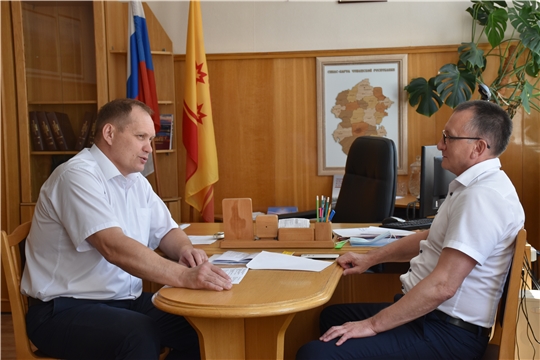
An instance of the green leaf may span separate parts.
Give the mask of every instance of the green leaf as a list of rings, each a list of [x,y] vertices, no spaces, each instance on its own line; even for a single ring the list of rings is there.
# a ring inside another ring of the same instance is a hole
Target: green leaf
[[[479,49],[475,43],[471,42],[472,43],[463,43],[458,49],[459,56],[459,60],[465,64],[466,66],[469,65],[474,68],[478,68],[482,69],[485,65],[486,61],[483,50]]]
[[[488,40],[492,47],[498,46],[504,38],[505,33],[507,26],[508,19],[508,15],[505,9],[499,8],[489,14],[487,24],[485,29]]]
[[[467,70],[461,70],[454,64],[447,64],[442,67],[435,79],[436,90],[440,95],[445,104],[452,108],[453,108],[463,102],[470,100],[471,97],[476,85],[476,77]]]
[[[535,1],[526,1],[520,2],[514,1],[514,7],[509,9],[509,17],[512,25],[520,34],[520,38],[524,46],[530,49],[534,54],[540,54],[540,5]]]
[[[532,55],[531,60],[527,62],[525,69],[526,74],[532,77],[537,77],[540,71],[540,55],[534,53],[530,54]]]
[[[530,107],[529,100],[533,97],[533,87],[529,82],[525,80],[525,83],[521,92],[520,96],[523,107],[525,111],[529,114],[530,114]]]
[[[481,26],[486,26],[488,22],[488,18],[491,12],[498,8],[494,5],[497,5],[503,8],[507,7],[506,1],[479,1],[471,0],[475,4],[465,10],[472,16],[475,21],[476,19]]]
[[[429,117],[435,113],[443,104],[435,89],[434,78],[432,78],[428,81],[423,78],[416,78],[411,81],[409,85],[405,86],[405,90],[409,93],[409,104],[414,107],[419,104],[415,112]]]

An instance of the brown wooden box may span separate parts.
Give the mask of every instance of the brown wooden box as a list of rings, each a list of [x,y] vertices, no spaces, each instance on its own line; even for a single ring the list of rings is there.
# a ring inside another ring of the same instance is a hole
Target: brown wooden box
[[[278,230],[278,241],[314,241],[314,228],[282,228]]]

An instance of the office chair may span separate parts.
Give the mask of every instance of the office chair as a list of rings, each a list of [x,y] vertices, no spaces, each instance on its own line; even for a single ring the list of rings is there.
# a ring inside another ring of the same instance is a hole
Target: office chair
[[[482,359],[483,360],[500,359],[515,359],[516,327],[517,320],[519,300],[521,296],[520,291],[522,279],[523,260],[525,256],[526,242],[526,229],[521,229],[517,235],[514,253],[510,270],[507,277],[503,293],[500,300],[491,339]]]
[[[397,157],[394,142],[390,139],[382,137],[364,136],[355,139],[348,153],[343,181],[335,207],[335,215],[332,222],[337,223],[379,223],[385,218],[393,215],[394,209],[397,181]]]
[[[47,356],[35,347],[27,336],[25,319],[28,309],[28,302],[27,297],[20,292],[21,279],[25,263],[24,249],[25,241],[29,233],[31,225],[30,221],[20,224],[9,236],[3,229],[1,232],[1,254],[2,264],[6,280],[12,317],[14,332],[16,356],[17,359],[34,359],[49,360],[56,359]],[[161,349],[160,360],[165,358],[171,350],[165,347]]]

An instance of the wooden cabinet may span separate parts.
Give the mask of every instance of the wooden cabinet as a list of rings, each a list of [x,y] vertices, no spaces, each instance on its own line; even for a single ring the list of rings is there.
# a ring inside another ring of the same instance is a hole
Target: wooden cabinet
[[[12,2],[13,26],[15,50],[19,123],[19,142],[21,170],[21,221],[30,220],[41,187],[54,168],[77,153],[76,149],[47,151],[33,149],[30,113],[60,113],[66,115],[76,137],[80,134],[86,112],[96,114],[98,109],[108,101],[126,96],[128,3],[93,1],[71,1],[55,2],[23,1]],[[173,132],[177,130],[175,104],[172,43],[149,8],[144,4],[155,72],[159,109],[161,114],[173,114]],[[173,150],[157,150],[157,171],[149,177],[154,188],[167,204],[176,221],[180,222],[180,202],[178,182],[176,142],[178,137],[173,135]],[[42,131],[42,142],[46,141]]]
[[[177,222],[181,222],[180,213],[181,208],[178,183],[178,152],[177,152],[179,119],[176,115],[175,98],[173,44],[148,6],[143,3],[149,36],[160,114],[173,114],[173,134],[172,139],[173,143],[172,150],[156,150],[157,162],[156,171],[148,177],[156,191],[168,206],[173,217]],[[108,65],[109,91],[110,100],[125,96],[126,92],[127,70],[128,10],[128,4],[110,1],[105,3],[106,15],[106,49]]]
[[[68,119],[74,135],[78,137],[82,126],[85,112],[95,114],[100,106],[107,101],[106,57],[102,45],[104,38],[104,11],[103,2],[78,1],[54,2],[25,1],[11,3],[12,7],[15,51],[19,121],[19,141],[21,172],[21,221],[29,220],[41,187],[54,168],[77,153],[73,143],[69,150],[36,150],[32,144],[32,128],[30,124],[30,113],[43,114],[51,113],[64,114]],[[40,130],[42,142],[46,142],[46,134]]]

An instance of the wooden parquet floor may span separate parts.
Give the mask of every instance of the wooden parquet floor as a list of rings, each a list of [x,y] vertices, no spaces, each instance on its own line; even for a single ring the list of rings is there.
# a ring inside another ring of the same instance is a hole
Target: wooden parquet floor
[[[7,313],[1,313],[1,352],[0,359],[5,360],[15,360],[15,343],[13,331],[13,327],[11,314]]]

